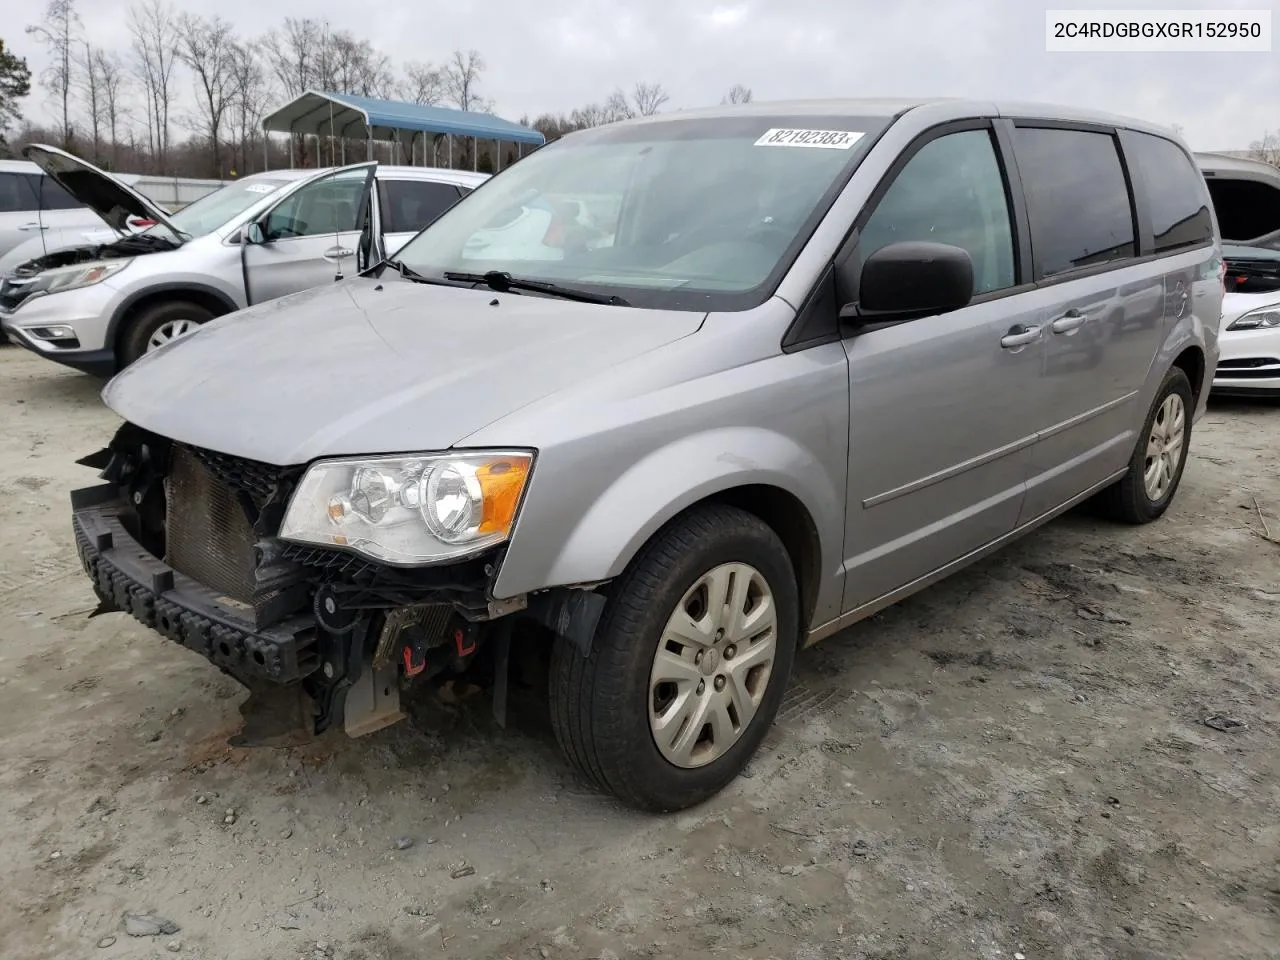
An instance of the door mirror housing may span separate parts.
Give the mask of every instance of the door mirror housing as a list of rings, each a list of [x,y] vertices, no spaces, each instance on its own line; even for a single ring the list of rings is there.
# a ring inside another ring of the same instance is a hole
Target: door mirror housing
[[[841,309],[842,319],[871,323],[887,322],[948,312],[966,306],[972,299],[974,291],[974,274],[972,261],[967,251],[957,246],[925,241],[903,241],[884,246],[870,255],[863,265],[859,282],[859,300]]]
[[[242,236],[245,243],[253,245],[261,244],[265,242],[265,234],[261,223],[257,221],[253,221],[246,225],[242,233]]]

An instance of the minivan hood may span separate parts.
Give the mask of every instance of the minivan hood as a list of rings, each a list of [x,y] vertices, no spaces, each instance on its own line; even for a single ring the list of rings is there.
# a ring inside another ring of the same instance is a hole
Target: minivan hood
[[[122,418],[162,436],[206,449],[282,466],[303,463],[324,456],[445,450],[483,427],[531,403],[697,331],[706,314],[587,304],[535,296],[419,284],[399,279],[354,278],[271,301],[219,319],[130,365],[103,390],[103,401]]]
[[[129,220],[133,218],[156,220],[180,235],[162,208],[108,173],[63,150],[45,144],[33,144],[23,148],[23,155],[37,165],[76,199],[92,210],[113,229],[122,234],[129,232]]]

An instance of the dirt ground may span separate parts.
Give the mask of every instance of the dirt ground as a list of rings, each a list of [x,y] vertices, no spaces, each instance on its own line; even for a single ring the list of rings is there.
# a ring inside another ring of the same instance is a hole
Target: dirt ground
[[[72,460],[99,447],[114,427],[93,380],[7,347],[0,348],[0,495],[5,508],[0,576],[0,954],[5,960],[188,957],[235,960],[457,958],[1000,958],[1280,958],[1280,404],[1217,403],[1197,429],[1181,494],[1164,521],[1136,530],[1069,515],[993,558],[802,655],[780,721],[746,775],[703,809],[668,818],[642,817],[588,791],[566,770],[545,722],[496,731],[482,701],[352,742],[338,733],[304,749],[236,751],[224,741],[238,726],[240,690],[208,663],[116,613],[88,619],[94,599],[73,552],[66,492],[95,478]],[[124,912],[153,911],[178,931],[130,937]]]

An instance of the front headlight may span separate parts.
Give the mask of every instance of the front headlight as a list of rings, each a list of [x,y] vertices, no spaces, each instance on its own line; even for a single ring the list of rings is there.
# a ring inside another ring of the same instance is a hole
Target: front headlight
[[[1227,330],[1248,330],[1280,327],[1280,304],[1252,311],[1241,316],[1228,325]]]
[[[279,535],[285,540],[345,548],[394,565],[414,565],[469,556],[509,538],[534,459],[531,451],[486,451],[406,457],[366,458],[320,461],[310,467],[290,500]]]
[[[25,283],[29,296],[62,292],[94,285],[118,273],[131,263],[133,259],[119,259],[50,269],[41,272]]]

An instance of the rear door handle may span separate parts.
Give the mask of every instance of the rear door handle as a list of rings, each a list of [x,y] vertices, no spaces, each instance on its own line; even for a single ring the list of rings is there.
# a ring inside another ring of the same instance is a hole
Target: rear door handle
[[[1039,338],[1041,333],[1041,326],[1028,326],[1020,324],[1013,327],[1000,341],[1002,348],[1009,349],[1017,348],[1030,344]]]
[[[1079,328],[1086,322],[1087,318],[1082,312],[1073,308],[1062,316],[1054,320],[1049,326],[1054,334],[1063,334],[1072,332]]]
[[[344,259],[353,255],[353,251],[349,249],[338,246],[327,249],[323,254],[324,259],[329,260],[335,260]]]
[[[41,230],[41,231],[49,229],[48,226],[33,222],[21,225],[18,229],[22,231],[30,231]]]

